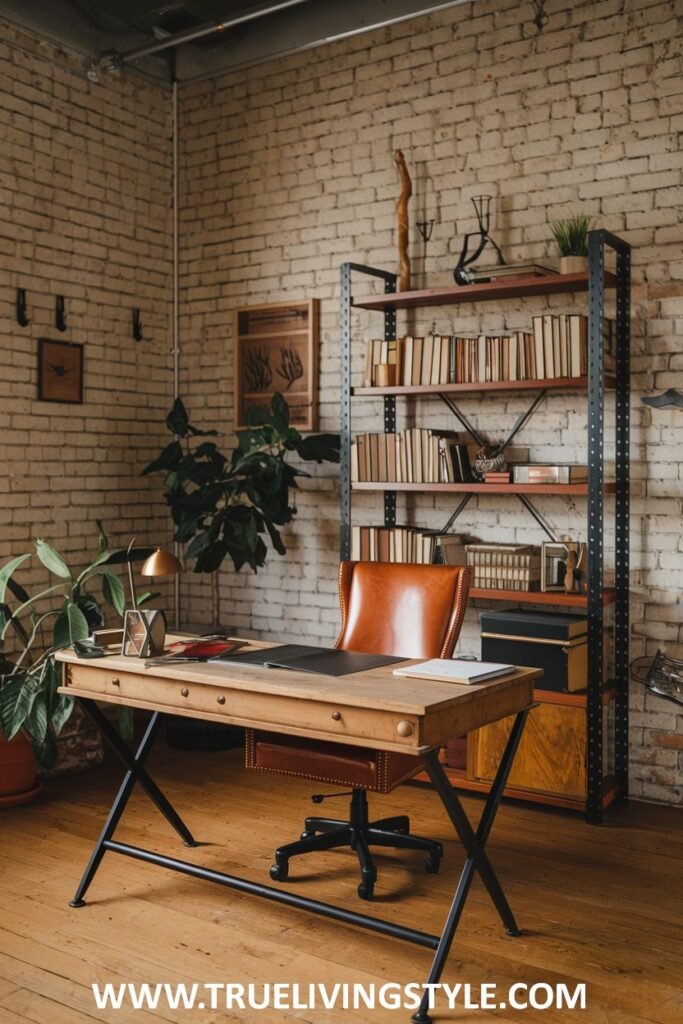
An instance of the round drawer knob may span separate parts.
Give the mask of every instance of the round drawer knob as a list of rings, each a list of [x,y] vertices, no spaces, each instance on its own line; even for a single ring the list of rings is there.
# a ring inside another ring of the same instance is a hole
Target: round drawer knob
[[[414,730],[413,724],[409,721],[403,720],[397,724],[396,730],[399,736],[404,737],[408,737],[412,735]]]
[[[342,716],[340,711],[336,711],[334,712],[333,712],[331,716],[334,721],[340,721]]]
[[[226,702],[226,697],[223,695],[221,695],[217,697],[217,703],[223,706]]]
[[[189,690],[187,687],[183,687],[182,689],[181,687],[180,693],[182,697],[186,697],[189,696]]]
[[[120,679],[115,677],[111,679],[111,685],[116,687],[120,686]]]

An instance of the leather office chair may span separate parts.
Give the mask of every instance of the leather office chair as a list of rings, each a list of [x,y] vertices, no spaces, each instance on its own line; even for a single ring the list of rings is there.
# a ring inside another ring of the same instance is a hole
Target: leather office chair
[[[319,742],[291,736],[247,730],[246,735],[246,767],[351,787],[350,817],[347,821],[316,817],[307,817],[301,839],[277,849],[270,877],[283,882],[287,877],[290,856],[349,845],[355,851],[360,862],[361,880],[357,893],[364,899],[372,899],[377,873],[369,848],[374,845],[427,851],[426,870],[436,874],[442,854],[441,843],[409,834],[410,822],[405,815],[369,822],[366,791],[387,793],[420,771],[421,763],[418,757],[332,742]],[[342,618],[341,631],[335,646],[340,649],[418,659],[451,658],[461,628],[471,579],[471,568],[362,562],[342,562],[339,573],[339,592]],[[315,803],[325,797],[313,797]]]

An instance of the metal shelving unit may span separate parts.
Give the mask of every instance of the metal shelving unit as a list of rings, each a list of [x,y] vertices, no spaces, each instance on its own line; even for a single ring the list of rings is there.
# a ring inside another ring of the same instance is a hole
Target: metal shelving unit
[[[584,810],[588,821],[599,824],[605,807],[628,790],[629,501],[630,259],[630,245],[614,235],[602,230],[589,233],[589,269],[587,273],[402,293],[396,291],[397,275],[384,270],[348,262],[341,266],[341,441],[340,552],[342,560],[350,556],[353,489],[384,492],[384,525],[396,525],[396,492],[415,490],[458,494],[460,499],[443,530],[449,530],[474,494],[515,494],[549,537],[555,539],[545,519],[532,503],[529,494],[556,493],[584,494],[587,498],[586,534],[589,556],[586,595],[536,595],[539,604],[586,608],[588,621],[588,689],[582,697],[587,715],[587,792]],[[507,445],[548,396],[561,391],[586,392],[588,484],[533,489],[504,485],[421,485],[361,484],[353,488],[350,479],[350,452],[353,396],[383,400],[384,432],[396,431],[396,397],[439,395],[478,444],[484,441],[454,400],[456,396],[489,392],[536,392],[530,406],[518,419],[507,440]],[[351,373],[352,339],[351,312],[354,307],[383,313],[385,341],[396,339],[396,310],[583,291],[588,291],[588,373],[586,378],[483,384],[353,389]],[[603,324],[606,289],[614,289],[616,298],[616,378],[604,376]],[[615,391],[615,481],[606,482],[604,473],[605,421],[605,391]],[[607,689],[602,683],[604,607],[614,604],[615,674]],[[614,588],[604,587],[604,531],[607,496],[614,499],[615,551]],[[614,695],[614,776],[603,775],[604,719],[605,693]],[[353,300],[352,289],[353,276],[380,278],[385,288],[382,295]],[[477,589],[472,596],[487,600],[533,600],[531,596]],[[605,270],[606,249],[616,252],[616,274]],[[483,788],[479,783],[468,783],[454,771],[452,782],[475,790]]]

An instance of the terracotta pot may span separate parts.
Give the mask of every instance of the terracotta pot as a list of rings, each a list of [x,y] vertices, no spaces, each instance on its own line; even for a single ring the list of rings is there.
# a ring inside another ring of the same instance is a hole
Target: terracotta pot
[[[42,784],[37,778],[37,763],[30,742],[23,732],[9,742],[0,736],[0,808],[28,802],[38,795],[42,788]]]
[[[562,256],[560,259],[560,274],[566,274],[583,273],[588,271],[588,261],[587,257],[581,256]]]

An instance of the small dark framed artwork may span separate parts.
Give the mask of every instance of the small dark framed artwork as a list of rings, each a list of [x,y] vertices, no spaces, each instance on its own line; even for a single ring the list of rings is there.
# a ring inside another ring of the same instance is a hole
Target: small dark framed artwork
[[[83,375],[84,361],[83,344],[43,339],[38,340],[38,400],[45,401],[82,404],[83,400]]]

